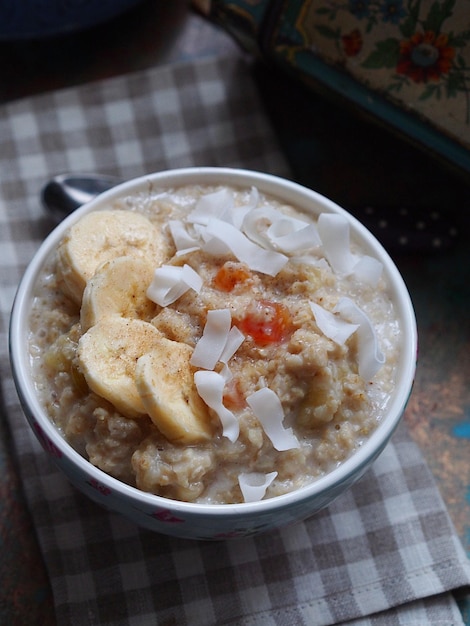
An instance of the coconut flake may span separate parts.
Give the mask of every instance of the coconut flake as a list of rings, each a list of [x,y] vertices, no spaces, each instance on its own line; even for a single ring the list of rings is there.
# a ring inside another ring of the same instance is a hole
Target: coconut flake
[[[246,215],[251,211],[255,209],[258,203],[259,199],[259,193],[257,187],[252,187],[250,193],[248,204],[240,206],[233,207],[231,214],[231,221],[234,226],[240,230],[242,230],[242,226]]]
[[[313,224],[303,223],[302,227],[297,229],[293,228],[294,224],[292,219],[284,219],[275,223],[268,229],[267,233],[270,240],[275,247],[280,250],[287,253],[293,253],[319,246],[321,242],[316,226]]]
[[[273,248],[286,252],[294,252],[318,246],[321,242],[316,226],[311,223],[287,215],[269,206],[263,206],[248,212],[243,223],[243,230],[250,240],[265,248]]]
[[[212,218],[226,219],[230,216],[230,212],[234,205],[233,194],[227,189],[222,189],[212,193],[206,194],[199,199],[196,204],[194,209],[188,214],[187,219],[188,223],[195,223],[207,225]]]
[[[261,424],[266,434],[271,441],[275,449],[282,451],[300,447],[299,441],[294,434],[292,428],[285,429],[283,425],[284,414],[280,400],[276,393],[267,387],[264,387],[245,398],[248,404]]]
[[[214,371],[198,370],[194,375],[194,381],[198,392],[200,396],[207,405],[217,413],[223,428],[223,436],[227,437],[231,442],[235,442],[239,435],[239,424],[236,416],[223,405],[223,393],[225,385],[225,380],[223,376]]]
[[[372,286],[376,286],[382,273],[383,267],[382,263],[376,259],[367,255],[359,256],[352,254],[350,246],[350,237],[349,224],[346,218],[342,215],[322,213],[318,219],[317,225],[325,256],[333,270],[339,274],[348,275],[353,274],[361,282],[366,283]]]
[[[385,358],[379,347],[375,330],[369,318],[363,310],[354,303],[349,297],[344,297],[339,300],[334,310],[340,313],[344,319],[358,325],[357,333],[358,337],[358,362],[359,374],[367,381],[371,380],[380,368],[385,363]]]
[[[227,363],[222,363],[222,366],[219,372],[219,373],[223,378],[226,383],[227,383],[233,379],[233,375],[231,370]]]
[[[200,239],[197,237],[190,234],[185,224],[182,220],[169,220],[169,228],[177,251],[177,255],[180,255],[200,249]]]
[[[229,381],[232,377],[228,362],[232,357],[246,338],[236,326],[230,328],[231,322],[231,314],[229,309],[216,310],[208,311],[207,319],[202,336],[196,346],[190,361],[193,366],[200,367],[209,370],[214,369],[217,362],[219,361],[223,364],[221,374],[225,381]]]
[[[233,326],[228,334],[227,342],[218,360],[222,363],[222,367],[220,373],[224,378],[226,382],[230,381],[233,377],[228,363],[245,339],[245,337],[237,327]]]
[[[335,315],[314,302],[309,302],[317,325],[324,335],[339,345],[343,345],[348,339],[358,328],[360,324],[352,324]]]
[[[227,249],[229,249],[239,261],[245,263],[251,269],[274,277],[284,266],[288,262],[288,257],[280,253],[270,250],[265,249],[254,243],[246,236],[234,226],[219,219],[213,218],[208,223],[205,234],[207,242],[203,248],[212,254],[217,254],[221,252],[220,243]]]
[[[370,256],[364,255],[356,262],[352,272],[358,281],[371,285],[373,287],[377,286],[383,270],[383,266],[381,262]]]
[[[222,352],[219,358],[219,360],[226,365],[241,345],[245,339],[245,335],[235,326],[233,326],[228,334],[226,343]]]
[[[245,502],[253,502],[262,500],[264,497],[267,489],[278,475],[276,471],[266,474],[258,472],[242,473],[238,477],[239,485]]]
[[[208,310],[207,317],[202,336],[197,343],[190,361],[193,366],[211,370],[215,367],[227,343],[231,325],[231,313],[229,309]]]
[[[267,234],[267,230],[271,225],[284,216],[284,215],[269,205],[253,209],[247,213],[243,221],[242,228],[243,231],[251,241],[263,247],[270,247],[270,242]]]
[[[326,258],[334,271],[340,274],[349,275],[353,270],[356,260],[350,250],[349,224],[346,218],[341,215],[325,213],[321,213],[316,224],[322,243],[324,253]]]
[[[200,292],[203,282],[202,278],[188,264],[181,266],[163,265],[155,270],[152,282],[149,286],[146,293],[148,298],[161,306],[166,306],[173,303],[187,291],[192,288],[196,293]]]

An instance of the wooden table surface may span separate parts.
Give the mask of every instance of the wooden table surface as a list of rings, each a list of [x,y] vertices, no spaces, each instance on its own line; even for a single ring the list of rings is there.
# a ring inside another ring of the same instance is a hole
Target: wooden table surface
[[[470,186],[461,174],[436,161],[390,132],[325,95],[311,93],[296,82],[259,63],[253,71],[260,93],[296,180],[330,197],[362,218],[370,215],[372,207],[375,221],[368,224],[392,254],[409,288],[417,313],[420,351],[415,385],[405,416],[411,434],[418,443],[436,479],[465,550],[470,554],[470,259],[467,241],[470,223]],[[42,41],[0,42],[0,104],[58,88],[67,87],[168,62],[219,54],[241,55],[240,50],[222,30],[207,22],[182,0],[160,3],[147,0],[129,13],[84,33]],[[0,420],[0,530],[0,624],[55,624],[50,588],[21,489],[7,425],[4,419]],[[458,598],[466,624],[470,625],[470,603],[467,595]],[[411,244],[407,246],[398,241],[408,227]],[[397,219],[401,209],[407,209],[407,222]],[[288,100],[278,98],[281,90],[290,95]]]

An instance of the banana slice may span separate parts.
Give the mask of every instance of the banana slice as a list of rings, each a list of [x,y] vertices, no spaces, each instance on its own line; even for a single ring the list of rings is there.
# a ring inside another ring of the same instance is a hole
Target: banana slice
[[[168,245],[162,233],[144,216],[133,211],[119,210],[104,210],[87,214],[71,227],[58,247],[58,274],[61,279],[64,292],[80,305],[86,283],[95,273],[98,267],[108,260],[121,256],[147,257],[157,266],[169,257]]]
[[[122,317],[139,319],[150,321],[157,313],[159,307],[147,297],[146,291],[152,280],[155,266],[147,259],[128,256],[123,256],[105,262],[87,282],[83,295],[80,316],[82,332],[86,332],[89,328],[105,317],[116,314]]]
[[[193,379],[193,369],[189,363],[193,350],[189,345],[162,337],[153,351],[139,358],[136,368],[136,384],[144,405],[152,420],[162,434],[172,442],[185,444],[189,445],[211,439],[213,432],[210,416],[207,408],[197,392]]]
[[[136,386],[135,377],[136,364],[139,358],[144,354],[151,351],[159,345],[162,335],[153,325],[142,320],[124,318],[116,315],[106,317],[90,328],[79,340],[77,352],[79,367],[92,391],[112,403],[121,414],[130,418],[138,417],[147,413]]]

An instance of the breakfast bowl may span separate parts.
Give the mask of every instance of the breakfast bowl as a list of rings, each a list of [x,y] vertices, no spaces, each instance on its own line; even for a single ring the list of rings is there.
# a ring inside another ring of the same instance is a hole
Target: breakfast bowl
[[[361,223],[332,201],[292,181],[255,171],[210,167],[169,170],[126,181],[79,208],[56,227],[39,248],[21,280],[12,309],[9,340],[12,371],[24,415],[45,452],[73,484],[94,501],[145,528],[177,537],[207,540],[247,536],[301,521],[320,511],[361,478],[388,443],[401,418],[412,388],[416,364],[417,334],[413,305],[400,273],[383,247]]]

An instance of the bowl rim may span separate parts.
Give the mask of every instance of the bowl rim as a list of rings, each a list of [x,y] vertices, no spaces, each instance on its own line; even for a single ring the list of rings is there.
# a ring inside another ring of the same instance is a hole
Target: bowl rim
[[[227,167],[187,167],[146,174],[121,183],[82,206],[56,226],[41,244],[28,265],[19,284],[11,311],[9,333],[9,348],[11,369],[19,397],[28,421],[30,413],[48,438],[68,461],[112,491],[149,507],[167,509],[189,516],[200,514],[211,517],[229,517],[241,514],[261,514],[288,508],[319,496],[347,480],[380,453],[398,426],[411,393],[416,369],[417,347],[417,325],[410,294],[395,263],[379,241],[357,219],[336,203],[317,192],[289,179],[253,170]],[[34,283],[45,261],[66,230],[83,215],[124,196],[160,186],[175,187],[193,183],[206,185],[219,184],[246,188],[253,185],[262,192],[272,195],[314,215],[320,211],[338,213],[347,217],[351,228],[351,238],[359,240],[362,246],[382,261],[401,326],[402,345],[397,372],[401,385],[396,387],[385,415],[369,438],[349,457],[338,466],[309,484],[288,493],[250,503],[221,504],[184,502],[145,492],[123,482],[93,465],[76,451],[64,438],[48,416],[35,394],[26,347],[28,310]]]

